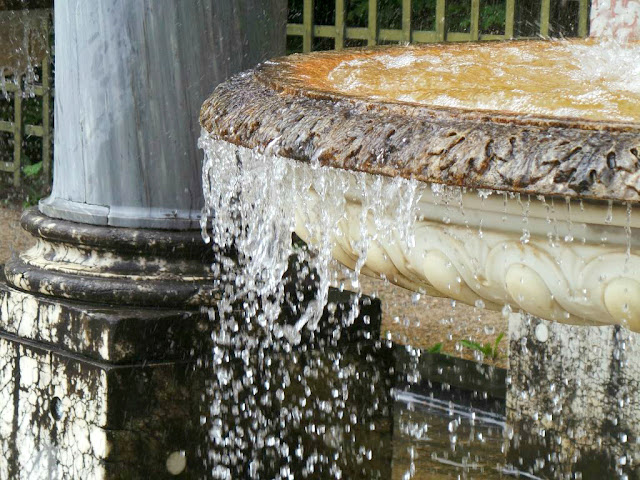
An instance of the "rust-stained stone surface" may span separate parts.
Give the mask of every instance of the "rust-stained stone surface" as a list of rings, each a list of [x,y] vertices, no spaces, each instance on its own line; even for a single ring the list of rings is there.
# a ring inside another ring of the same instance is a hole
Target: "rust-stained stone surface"
[[[581,471],[584,479],[640,478],[640,431],[638,421],[640,414],[640,357],[638,353],[638,334],[616,326],[589,328],[546,321],[528,316],[512,315],[509,321],[509,339],[511,354],[509,359],[510,375],[507,398],[507,422],[513,429],[515,441],[508,448],[507,461],[515,465],[519,464],[538,477],[551,479],[577,477],[576,473]]]
[[[640,200],[640,124],[631,122],[606,122],[558,117],[520,116],[503,112],[480,112],[391,101],[372,100],[308,87],[301,80],[291,80],[294,70],[304,68],[305,61],[318,65],[324,59],[333,63],[342,56],[352,59],[354,51],[340,52],[320,52],[283,58],[265,63],[220,85],[202,107],[200,121],[204,129],[218,138],[250,148],[270,148],[271,153],[305,162],[316,161],[323,165],[390,176],[401,176],[427,182],[536,194],[636,202]],[[307,67],[305,75],[314,76],[314,71]],[[378,49],[380,53],[394,50]]]
[[[21,338],[48,344],[75,354],[82,354],[91,359],[119,364],[149,361],[172,361],[190,359],[195,352],[207,351],[210,326],[208,316],[196,310],[156,309],[81,303],[24,292],[7,286],[0,271],[0,330]]]
[[[210,442],[209,431],[216,428],[218,417],[222,418],[224,432],[239,428],[252,431],[246,424],[238,425],[238,396],[225,394],[229,386],[221,386],[223,414],[212,417],[210,409],[214,400],[208,397],[216,387],[208,354],[200,355],[195,344],[177,346],[190,356],[190,361],[175,361],[175,351],[156,352],[155,359],[127,357],[127,363],[115,365],[112,358],[97,360],[91,346],[60,343],[54,331],[65,327],[62,322],[52,326],[49,338],[29,339],[33,313],[48,309],[52,301],[26,292],[20,302],[1,305],[0,344],[0,478],[23,479],[43,478],[104,479],[169,478],[165,462],[175,451],[186,456],[186,468],[179,478],[205,478],[217,464],[216,458],[228,459],[229,446],[218,447]],[[380,325],[373,319],[374,313],[379,319],[379,304],[362,305],[361,314],[371,318],[366,328],[362,316],[357,319],[352,334],[343,329],[340,343],[334,347],[327,344],[330,335],[291,349],[267,353],[272,362],[254,352],[245,363],[242,349],[230,352],[234,378],[244,378],[248,365],[278,385],[287,385],[284,403],[276,402],[276,389],[266,388],[258,397],[272,396],[267,406],[256,406],[264,417],[278,419],[264,425],[280,435],[292,452],[300,443],[329,457],[337,451],[366,449],[389,452],[391,387],[394,377],[391,350],[375,347],[376,339],[356,340],[368,327],[376,333]],[[301,383],[284,379],[297,378],[308,365],[314,365],[318,374],[310,379],[316,403],[326,402],[338,386],[346,388],[344,371],[352,372],[348,387],[351,400],[349,408],[358,413],[360,421],[352,429],[353,436],[345,437],[345,445],[326,442],[327,437],[309,426],[321,424],[342,431],[352,417],[314,406],[313,415],[292,419],[288,413],[304,396]],[[389,478],[389,453],[363,463],[353,455],[343,455],[341,466],[349,478]],[[270,455],[260,446],[256,451],[244,451],[250,458],[259,455],[267,459],[265,478],[272,478],[280,468],[279,455]],[[248,478],[249,462],[240,464],[230,478]],[[75,315],[83,308],[88,316],[99,308],[95,305],[77,303]],[[354,363],[357,367],[336,372],[336,362]],[[120,344],[115,336],[106,338],[108,352]],[[27,324],[16,336],[6,331],[21,323]],[[97,320],[89,317],[86,327],[90,342],[94,339],[90,323]],[[139,321],[145,321],[151,309],[139,309]],[[68,312],[72,305],[62,301],[57,309]],[[82,336],[82,330],[69,325],[74,336]],[[374,420],[378,428],[372,433],[368,424]],[[113,307],[113,321],[117,323],[119,311]],[[147,342],[158,341],[147,331]],[[335,324],[337,319],[327,318],[325,325]],[[381,470],[388,473],[378,475],[360,472],[376,472]],[[202,341],[210,340],[210,335],[204,332]],[[377,361],[369,360],[374,353]]]

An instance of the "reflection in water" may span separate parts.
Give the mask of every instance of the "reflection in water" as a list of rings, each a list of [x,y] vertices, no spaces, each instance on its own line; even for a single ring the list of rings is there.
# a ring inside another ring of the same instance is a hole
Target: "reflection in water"
[[[466,478],[503,478],[500,473],[504,463],[504,442],[505,422],[503,402],[470,402],[461,391],[436,389],[436,391],[424,391],[420,394],[403,391],[396,394],[394,408],[393,468],[394,478],[435,479],[451,478],[459,475]],[[486,403],[481,407],[493,409],[488,411],[481,408],[478,403]]]
[[[202,420],[209,432],[207,467],[213,478],[420,479],[461,478],[466,479],[535,478],[637,478],[633,458],[638,448],[630,443],[623,456],[629,464],[619,465],[620,442],[581,443],[576,435],[583,421],[585,431],[589,431],[586,412],[575,407],[580,395],[563,392],[561,397],[553,379],[540,376],[538,385],[525,387],[511,376],[524,376],[529,370],[507,371],[464,360],[418,350],[377,339],[375,332],[379,324],[365,313],[348,332],[337,328],[305,339],[298,345],[239,330],[232,335],[222,325],[214,335],[214,378],[209,385],[207,402],[211,407]],[[620,427],[608,422],[610,439],[629,431],[630,411],[622,401],[617,409],[609,405],[612,423],[617,414]],[[546,408],[547,390],[556,393],[551,400],[567,408],[555,409],[554,430],[549,430],[547,442],[539,421],[549,416],[552,408],[535,415],[528,410]],[[586,373],[575,379],[593,399],[593,405],[607,403],[607,398],[596,399]],[[562,452],[573,451],[572,459]],[[363,318],[370,320],[366,329]]]

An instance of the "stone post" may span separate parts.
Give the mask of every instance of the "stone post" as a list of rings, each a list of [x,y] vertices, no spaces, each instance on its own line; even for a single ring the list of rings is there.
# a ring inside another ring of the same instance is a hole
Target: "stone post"
[[[507,461],[518,469],[549,479],[580,478],[640,478],[640,336],[619,326],[595,327],[565,325],[518,314],[511,314],[509,321],[510,348],[509,359],[509,371],[510,379],[507,392],[507,422],[512,434]]]
[[[612,38],[618,41],[624,42],[636,40],[640,40],[640,0],[625,0],[621,1],[613,0],[592,0],[590,14],[590,32],[591,36],[607,38]]]

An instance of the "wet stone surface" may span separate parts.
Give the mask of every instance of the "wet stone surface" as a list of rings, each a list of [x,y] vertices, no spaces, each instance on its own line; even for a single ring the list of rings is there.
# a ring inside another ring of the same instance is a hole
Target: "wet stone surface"
[[[63,300],[24,292],[8,286],[0,271],[0,328],[5,332],[27,340],[46,343],[69,352],[79,354],[97,360],[120,364],[149,361],[190,359],[194,353],[203,351],[210,327],[206,316],[197,311],[161,309],[154,310],[129,307],[114,307]]]
[[[2,333],[0,337],[0,402],[1,408],[0,477],[16,479],[47,478],[78,478],[113,479],[146,478],[150,475],[168,478],[165,462],[172,451],[189,451],[189,471],[196,473],[199,466],[194,454],[199,437],[198,406],[196,399],[204,384],[202,373],[194,372],[192,364],[153,364],[116,367],[68,354],[41,344],[30,344]],[[195,474],[183,478],[199,478]]]
[[[527,316],[512,315],[509,322],[510,340],[510,381],[507,398],[507,420],[513,431],[513,440],[510,445],[508,459],[513,465],[543,478],[568,478],[578,472],[584,479],[615,478],[640,479],[640,441],[638,426],[640,415],[640,358],[638,350],[638,334],[619,327],[586,328],[550,322]]]
[[[212,326],[216,322],[197,312],[182,312],[181,317],[170,311],[110,307],[51,299],[2,286],[0,351],[0,478],[93,478],[97,479],[166,478],[205,478],[224,467],[233,450],[229,444],[213,444],[209,433],[214,428],[245,429],[247,435],[254,431],[250,419],[239,424],[239,400],[225,384],[216,385],[217,375],[212,377],[209,335],[195,319],[200,318]],[[303,445],[319,462],[308,478],[325,478],[323,466],[336,453],[346,449],[339,467],[356,475],[365,470],[367,478],[388,478],[390,463],[376,454],[374,461],[361,466],[362,452],[389,451],[391,386],[394,377],[391,358],[370,333],[380,331],[380,302],[369,300],[361,306],[362,315],[353,327],[335,335],[340,321],[327,312],[321,329],[293,350],[286,341],[254,358],[257,363],[269,359],[260,375],[274,383],[298,377],[311,366],[317,375],[306,384],[291,381],[284,397],[267,386],[263,393],[269,401],[253,411],[271,419],[272,435],[268,439],[269,428],[259,428],[264,439],[241,453],[261,460],[265,472],[279,471],[287,462],[281,450],[271,448],[270,442],[281,434],[289,452]],[[229,349],[229,353],[236,382],[244,377],[247,350]],[[307,398],[305,387],[314,390],[314,404],[307,410],[312,416],[283,418]],[[324,408],[335,401],[335,390],[359,402],[348,404],[349,415]],[[354,302],[348,293],[333,293],[334,314],[342,316]],[[218,395],[218,406],[229,414],[212,416],[207,398]],[[235,474],[244,475],[252,465],[243,462],[228,465]],[[345,422],[350,421],[355,414],[354,437],[343,437]],[[346,383],[343,371],[335,368],[335,361],[348,365],[353,374]],[[327,346],[327,339],[340,339],[341,345]],[[230,349],[223,341],[217,348]],[[365,316],[367,328],[360,329]]]
[[[51,218],[34,208],[24,211],[21,220],[22,227],[32,234],[37,245],[9,259],[4,270],[8,283],[20,289],[59,298],[115,305],[132,305],[171,308],[195,308],[207,302],[214,303],[218,297],[211,284],[210,256],[198,231],[184,231],[122,228],[89,225]]]

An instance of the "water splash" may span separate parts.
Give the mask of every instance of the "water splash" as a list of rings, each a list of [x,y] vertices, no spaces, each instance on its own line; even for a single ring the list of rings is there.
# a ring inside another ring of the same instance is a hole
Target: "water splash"
[[[486,48],[470,45],[449,46],[444,50],[434,47],[415,49],[410,47],[393,50],[388,54],[373,55],[344,61],[336,65],[325,78],[311,79],[322,88],[353,95],[385,100],[392,100],[472,110],[494,110],[526,115],[563,116],[597,120],[640,122],[640,42],[622,44],[613,40],[599,41],[558,41],[506,43]]]
[[[464,225],[471,234],[483,237],[481,224],[473,226],[474,210],[462,202],[463,189],[439,185],[423,185],[411,180],[383,178],[322,167],[317,157],[310,165],[278,157],[268,147],[261,151],[245,149],[203,134],[200,140],[206,159],[203,174],[206,203],[202,222],[203,236],[211,245],[217,258],[213,266],[221,296],[216,309],[209,312],[214,325],[210,409],[203,418],[211,437],[212,478],[237,478],[239,470],[245,478],[291,478],[296,472],[320,478],[347,478],[347,457],[362,465],[370,465],[386,453],[380,436],[376,448],[363,445],[347,453],[356,424],[363,428],[359,434],[365,437],[379,427],[373,419],[385,409],[388,378],[372,372],[362,384],[364,374],[343,361],[344,346],[314,349],[300,339],[321,327],[323,311],[333,309],[327,303],[329,287],[337,282],[335,257],[354,270],[346,275],[355,292],[349,312],[339,320],[347,328],[359,313],[359,272],[368,273],[367,260],[379,242],[410,248],[416,241],[413,227],[419,218],[431,215],[436,223]],[[570,203],[504,193],[502,198],[482,192],[468,195],[483,205],[491,201],[497,226],[520,216],[524,245],[545,238],[537,223],[545,225],[555,249],[562,246],[578,227],[585,206],[571,208]],[[511,398],[525,405],[548,388],[549,411],[534,412],[532,419],[545,427],[531,434],[544,438],[559,434],[548,427],[563,418],[572,385],[559,382],[553,381],[527,387],[511,393]],[[460,413],[452,406],[443,426],[447,441],[439,444],[433,462],[472,472],[480,466],[479,459],[459,455],[467,440]],[[418,367],[422,354],[419,349],[407,347],[409,366],[403,373],[408,385],[426,381]],[[616,217],[603,222],[627,234],[618,235],[628,251],[631,247],[631,212],[628,208],[626,222]],[[297,437],[304,431],[316,441],[325,437],[331,454],[305,450],[306,444]],[[431,426],[404,419],[400,425],[405,433],[430,438]],[[364,414],[356,410],[351,386],[358,382],[371,406]],[[545,337],[528,335],[513,343],[524,357],[540,350],[530,342]],[[421,461],[413,445],[409,449],[409,479]],[[480,446],[489,436],[473,430],[469,442]],[[366,353],[364,365],[373,366],[381,360],[377,353]],[[331,371],[329,387],[319,387],[314,381]],[[518,437],[501,426],[505,440],[511,447]],[[421,196],[429,196],[430,212],[419,209]],[[410,328],[412,319],[404,315],[396,320]],[[612,359],[625,358],[623,343]],[[504,306],[503,316],[513,318],[511,306]],[[294,230],[307,244],[292,239]],[[474,304],[477,309],[486,307],[481,299]],[[588,300],[587,290],[575,294]],[[379,348],[386,340],[374,340]],[[455,342],[450,330],[447,341]],[[320,415],[306,422],[307,415]],[[478,353],[475,360],[482,362],[483,356]],[[599,214],[605,217],[606,203]],[[471,429],[477,420],[471,416]],[[361,345],[350,345],[360,352]]]

